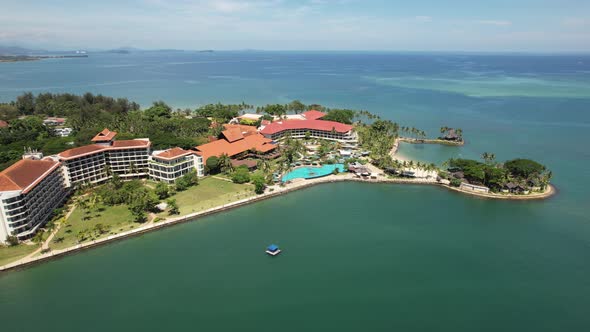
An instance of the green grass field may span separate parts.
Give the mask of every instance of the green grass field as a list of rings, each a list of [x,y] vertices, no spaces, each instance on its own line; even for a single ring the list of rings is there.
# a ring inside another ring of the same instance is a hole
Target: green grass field
[[[238,184],[210,177],[200,180],[197,186],[192,187],[185,191],[177,193],[170,198],[176,199],[180,211],[180,215],[184,215],[204,210],[249,197],[254,195],[253,186],[249,184]],[[163,217],[169,216],[166,212],[159,215]]]
[[[84,220],[84,211],[77,207],[68,219],[66,224],[61,226],[60,229],[49,245],[51,249],[61,249],[73,246],[78,244],[77,234],[82,231],[87,231],[93,234],[85,241],[89,241],[125,231],[140,225],[133,222],[131,215],[126,205],[119,205],[117,206],[106,206],[104,211],[98,212],[93,212],[88,215],[92,218],[88,220]],[[95,226],[100,223],[109,230],[105,233],[100,235],[94,231]],[[60,243],[54,240],[64,238]]]
[[[17,246],[11,247],[0,247],[0,266],[4,265],[17,260],[26,256],[36,250],[40,246],[36,245],[28,245],[22,244]]]

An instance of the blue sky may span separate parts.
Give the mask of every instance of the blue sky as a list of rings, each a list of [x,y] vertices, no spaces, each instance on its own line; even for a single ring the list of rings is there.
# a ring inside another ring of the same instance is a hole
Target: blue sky
[[[149,49],[168,48],[197,49],[336,50],[382,50],[499,51],[549,52],[572,51],[590,51],[590,0],[379,0],[115,0],[87,1],[73,0],[0,0],[0,44],[48,48],[112,48],[130,46]]]

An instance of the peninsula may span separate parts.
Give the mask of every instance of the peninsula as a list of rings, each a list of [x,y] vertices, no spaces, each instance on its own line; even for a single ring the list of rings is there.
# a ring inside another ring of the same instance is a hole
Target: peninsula
[[[162,101],[142,111],[138,104],[126,100],[93,95],[41,94],[37,96],[28,93],[18,97],[14,103],[0,105],[2,144],[8,148],[0,153],[0,199],[0,241],[7,243],[0,251],[0,270],[17,267],[210,214],[321,183],[348,181],[432,185],[458,192],[492,199],[543,199],[556,192],[549,182],[552,174],[542,165],[529,159],[515,159],[499,164],[492,153],[482,153],[482,160],[452,159],[441,166],[400,158],[396,151],[400,142],[463,145],[464,141],[461,129],[442,127],[440,138],[429,140],[423,130],[402,126],[365,111],[335,109],[293,101],[286,105],[275,104],[256,107],[245,103],[232,105],[212,104],[195,109],[173,110]]]

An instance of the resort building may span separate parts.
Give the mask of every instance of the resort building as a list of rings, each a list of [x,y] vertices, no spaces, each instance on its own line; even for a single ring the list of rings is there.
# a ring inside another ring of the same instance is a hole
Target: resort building
[[[52,117],[48,117],[43,120],[43,124],[45,125],[52,126],[61,126],[65,124],[66,120],[66,118]]]
[[[218,139],[206,144],[195,147],[195,150],[199,152],[202,157],[204,163],[206,163],[207,159],[212,156],[220,157],[221,155],[226,154],[231,158],[235,158],[239,159],[252,154],[263,157],[270,158],[277,156],[273,152],[278,146],[273,143],[271,139],[266,138],[258,133],[255,127],[240,125],[225,125],[221,134],[222,138]]]
[[[155,151],[148,163],[149,167],[149,177],[154,180],[161,181],[168,183],[174,183],[174,181],[193,170],[195,170],[199,177],[204,176],[204,167],[203,158],[196,152],[177,147],[163,151]]]
[[[117,174],[123,178],[130,178],[147,176],[148,172],[148,162],[150,155],[150,148],[151,144],[149,139],[141,139],[113,141],[117,133],[106,129],[95,136],[92,140],[95,144],[75,148],[64,151],[58,154],[58,158],[63,164],[65,178],[67,187],[83,184],[94,184],[103,182],[112,177],[112,174]]]
[[[15,236],[20,240],[30,239],[51,217],[54,210],[62,205],[70,192],[66,189],[60,162],[47,157],[42,159],[24,159],[19,161],[0,173],[0,243],[5,242],[8,236]]]
[[[260,127],[260,134],[269,139],[276,141],[288,136],[298,139],[307,137],[312,138],[323,139],[353,144],[357,142],[357,136],[353,130],[353,126],[332,121],[320,120],[325,114],[318,111],[312,110],[299,115],[304,119],[281,119]]]

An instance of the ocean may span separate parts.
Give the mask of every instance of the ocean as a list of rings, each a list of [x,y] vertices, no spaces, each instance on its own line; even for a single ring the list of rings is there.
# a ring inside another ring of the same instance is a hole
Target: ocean
[[[177,108],[194,107],[209,103],[285,103],[298,98],[304,103],[367,110],[407,126],[417,127],[436,137],[439,126],[462,127],[467,144],[463,147],[403,144],[399,153],[420,160],[439,163],[451,157],[477,158],[484,152],[494,152],[498,160],[522,157],[536,159],[552,169],[558,194],[550,200],[530,202],[490,201],[426,186],[343,183],[322,185],[25,269],[0,275],[0,309],[4,329],[28,332],[45,328],[73,331],[193,329],[207,331],[268,330],[409,331],[549,331],[582,330],[590,326],[590,215],[589,211],[590,163],[590,55],[520,55],[344,52],[157,52],[126,54],[92,54],[87,58],[49,60],[0,64],[0,102],[11,101],[23,91],[83,93],[87,91],[138,101],[143,107],[161,99]],[[263,253],[269,243],[278,243],[285,252],[272,260]]]

